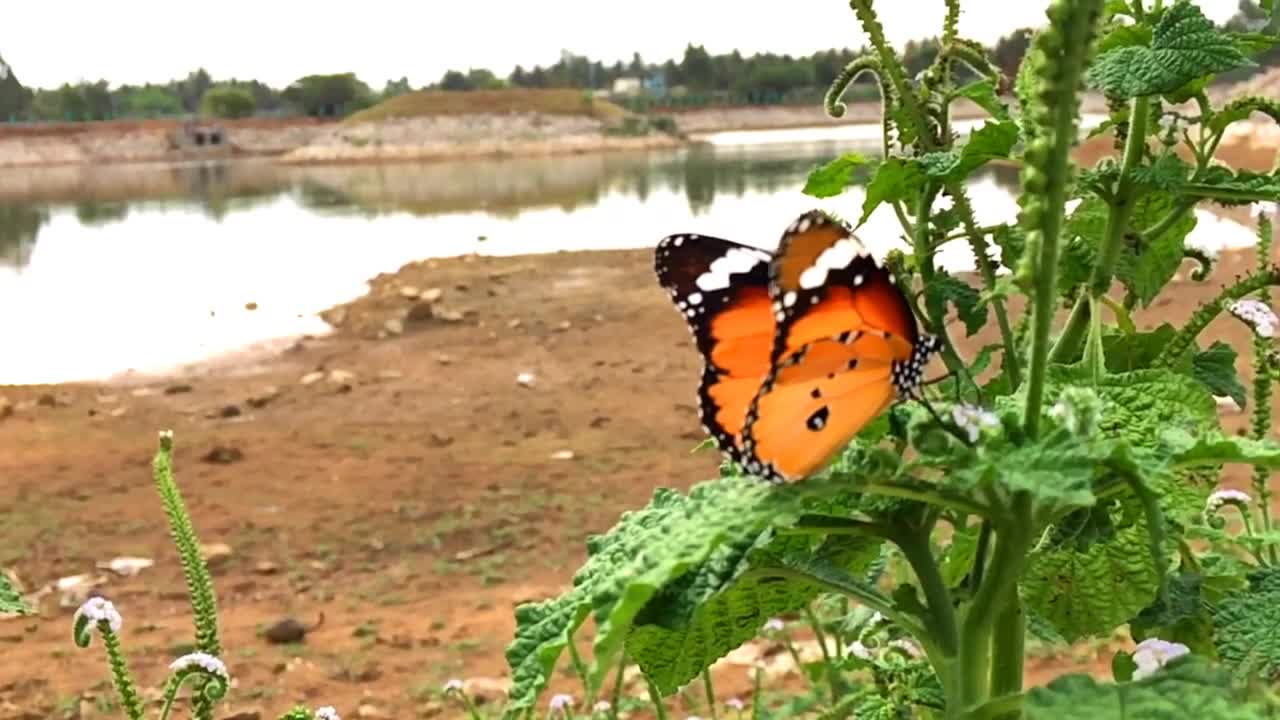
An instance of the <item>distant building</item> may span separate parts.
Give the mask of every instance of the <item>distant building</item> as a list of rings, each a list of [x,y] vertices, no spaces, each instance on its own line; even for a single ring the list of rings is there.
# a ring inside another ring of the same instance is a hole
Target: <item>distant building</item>
[[[613,96],[633,97],[643,94],[655,97],[664,97],[668,94],[665,73],[659,70],[644,77],[621,77],[614,80],[611,92]]]
[[[653,96],[662,97],[666,96],[667,92],[667,88],[665,72],[658,70],[651,74],[643,80],[643,88],[645,92]]]
[[[614,80],[611,91],[612,95],[625,96],[634,96],[639,94],[642,88],[642,79],[633,77],[619,77]]]

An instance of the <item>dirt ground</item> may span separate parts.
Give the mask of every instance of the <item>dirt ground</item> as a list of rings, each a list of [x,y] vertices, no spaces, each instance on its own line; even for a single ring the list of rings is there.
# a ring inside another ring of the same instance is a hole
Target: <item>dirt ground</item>
[[[148,472],[158,429],[174,429],[178,477],[204,544],[226,544],[214,562],[227,662],[237,683],[219,716],[274,717],[297,702],[335,705],[348,717],[456,717],[436,692],[451,677],[499,681],[507,672],[503,652],[513,633],[512,606],[561,592],[584,557],[584,538],[610,527],[622,511],[644,504],[658,485],[682,488],[716,474],[717,454],[689,452],[702,438],[693,400],[699,360],[680,319],[654,281],[649,250],[424,261],[372,280],[370,294],[331,316],[342,329],[252,361],[220,362],[180,377],[132,379],[117,383],[2,388],[11,410],[0,411],[0,516],[5,524],[0,559],[31,590],[65,577],[89,572],[122,612],[129,663],[147,688],[161,682],[169,661],[189,647],[192,633],[182,576]],[[108,672],[99,646],[79,651],[70,641],[71,614],[55,592],[42,597],[39,617],[0,620],[0,718],[95,717],[110,709]],[[1179,321],[1254,262],[1249,252],[1224,256],[1209,283],[1183,282],[1139,319]],[[1030,663],[1029,683],[1081,668],[1105,673],[1106,654],[1086,648]],[[317,626],[301,643],[273,645],[259,633],[286,615]],[[128,578],[94,567],[116,556],[154,557],[156,565]],[[1244,349],[1248,334],[1236,323],[1221,319],[1212,334]],[[725,696],[746,691],[746,673],[728,669],[720,686]],[[985,334],[961,342],[970,350],[993,339]],[[1243,427],[1244,415],[1226,416],[1229,427]]]

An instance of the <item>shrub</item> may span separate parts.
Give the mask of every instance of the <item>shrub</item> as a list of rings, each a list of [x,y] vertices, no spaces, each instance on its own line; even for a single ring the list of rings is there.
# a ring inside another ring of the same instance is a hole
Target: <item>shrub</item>
[[[205,92],[201,99],[201,113],[206,116],[227,119],[234,119],[250,117],[255,113],[256,103],[253,95],[249,90],[230,86],[214,86]]]

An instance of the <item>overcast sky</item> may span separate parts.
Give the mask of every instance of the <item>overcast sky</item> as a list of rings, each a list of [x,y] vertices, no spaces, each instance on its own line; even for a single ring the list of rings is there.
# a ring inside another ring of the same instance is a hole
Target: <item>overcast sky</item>
[[[649,61],[679,57],[687,43],[704,44],[712,54],[731,51],[806,54],[831,47],[860,46],[865,40],[845,0],[646,0],[639,2],[584,0],[363,0],[339,3],[332,0],[210,0],[199,2],[161,0],[0,0],[0,54],[26,86],[46,87],[103,77],[113,84],[167,81],[203,65],[215,78],[255,78],[280,87],[305,74],[353,71],[377,89],[388,79],[406,75],[415,86],[438,80],[445,70],[485,66],[504,76],[516,65],[554,64],[563,48],[609,62],[640,52]],[[1047,0],[964,0],[961,34],[989,43],[1016,27],[1041,25]],[[876,5],[891,42],[939,34],[944,0],[882,0]],[[1199,0],[1206,14],[1220,23],[1234,14],[1238,0]]]

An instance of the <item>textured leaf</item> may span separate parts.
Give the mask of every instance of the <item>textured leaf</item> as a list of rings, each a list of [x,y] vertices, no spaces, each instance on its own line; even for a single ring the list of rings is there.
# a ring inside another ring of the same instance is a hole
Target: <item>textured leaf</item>
[[[1150,45],[1121,45],[1100,54],[1086,75],[1087,83],[1109,96],[1124,99],[1172,92],[1207,73],[1225,72],[1249,63],[1232,34],[1219,30],[1193,3],[1181,0],[1164,12],[1153,30]]]
[[[1120,530],[1108,540],[1094,543],[1083,550],[1072,547],[1055,548],[1033,554],[1021,581],[1021,590],[1025,601],[1041,615],[1069,642],[1088,637],[1108,634],[1151,603],[1157,592],[1158,576],[1150,551],[1150,540],[1145,524],[1140,522]]]
[[[666,586],[638,613],[626,644],[628,653],[662,692],[671,694],[723,656],[758,634],[763,623],[772,616],[803,608],[821,592],[820,585],[798,581],[779,582],[776,577],[763,576],[753,570],[784,565],[783,557],[810,553],[808,537],[782,537],[759,549],[756,542],[726,543],[715,549],[710,557],[695,570]],[[846,572],[858,574],[880,556],[881,541],[872,538],[852,537],[830,542],[819,555]]]
[[[598,678],[622,644],[636,614],[666,585],[692,572],[714,557],[716,550],[725,544],[740,548],[757,540],[768,528],[794,521],[804,500],[824,485],[810,482],[776,488],[752,478],[727,478],[698,484],[686,495],[660,488],[649,505],[642,510],[625,513],[613,530],[588,540],[589,559],[574,577],[574,587],[559,598],[521,605],[516,610],[517,632],[505,655],[512,670],[512,689],[504,717],[515,718],[534,706],[569,638],[591,613],[595,617],[594,672]]]
[[[1218,432],[1202,433],[1194,435],[1182,429],[1168,429],[1161,433],[1160,439],[1171,455],[1172,463],[1183,466],[1215,466],[1227,463],[1244,463],[1271,468],[1280,468],[1280,445],[1271,439],[1258,440]]]
[[[866,159],[862,156],[855,153],[849,153],[841,156],[813,170],[810,174],[803,189],[805,194],[818,198],[832,197],[840,194],[853,182],[855,171],[866,164]]]
[[[937,178],[945,182],[959,182],[979,167],[994,159],[1007,158],[1018,139],[1018,126],[1012,121],[991,122],[986,120],[983,126],[971,132],[967,141],[960,149],[931,153],[920,158],[919,162],[926,175]]]
[[[0,616],[11,614],[28,615],[33,613],[33,609],[28,605],[14,586],[7,573],[0,571]]]
[[[865,223],[872,213],[881,203],[899,201],[911,198],[922,189],[926,176],[918,163],[891,157],[880,164],[866,190],[862,214],[858,223],[859,227]]]
[[[1280,124],[1280,100],[1264,97],[1254,96],[1238,98],[1228,103],[1212,116],[1208,124],[1209,129],[1215,133],[1221,132],[1231,124],[1245,119],[1255,112],[1265,114],[1275,122]]]
[[[1142,165],[1135,168],[1132,172],[1136,181],[1153,189],[1175,192],[1182,187],[1192,170],[1191,166],[1186,163],[1175,153],[1171,151],[1163,152],[1151,165]]]
[[[1009,111],[1007,107],[998,97],[995,84],[992,80],[986,79],[970,83],[958,89],[954,94],[958,97],[965,97],[981,107],[998,120],[1005,121],[1010,119]]]
[[[946,551],[942,566],[943,578],[949,587],[955,587],[972,569],[977,553],[977,546],[980,530],[979,525],[971,525],[953,533]]]
[[[1047,686],[1029,690],[1023,708],[1025,720],[1169,720],[1173,718],[1194,718],[1198,720],[1261,720],[1266,716],[1259,707],[1236,695],[1225,674],[1193,658],[1175,660],[1148,678],[1136,682],[1116,683],[1099,683],[1088,675],[1078,674],[1059,677]]]
[[[1152,39],[1152,30],[1148,25],[1126,24],[1117,24],[1098,40],[1095,52],[1099,55],[1118,48],[1134,46],[1145,47],[1150,46]]]
[[[1167,429],[1181,429],[1193,435],[1218,431],[1216,403],[1211,395],[1192,378],[1166,370],[1141,370],[1106,375],[1094,386],[1105,405],[1099,428],[1103,436],[1123,441],[1135,448],[1152,449],[1158,446],[1160,434]],[[1056,397],[1064,385],[1090,382],[1083,371],[1075,367],[1051,366],[1048,373],[1049,397]]]
[[[1249,204],[1259,201],[1275,201],[1280,195],[1280,172],[1265,174],[1242,170],[1234,172],[1221,166],[1215,166],[1206,171],[1204,181],[1184,184],[1181,193],[1193,197],[1207,199],[1225,206],[1236,206]]]
[[[1009,491],[1027,491],[1033,496],[1038,507],[1062,510],[1090,506],[1095,500],[1090,485],[1095,470],[1110,451],[1110,446],[1100,443],[1087,443],[1064,432],[1058,432],[1046,436],[1033,444],[1021,446],[988,447],[983,444],[972,462],[952,467],[946,482],[971,492],[979,488],[999,487]]]
[[[988,307],[981,303],[979,291],[963,281],[941,270],[925,288],[925,303],[930,313],[939,316],[944,316],[948,302],[955,307],[959,318],[966,328],[966,336],[971,336],[985,325],[988,317]]]
[[[1231,397],[1242,409],[1246,407],[1247,399],[1246,390],[1236,370],[1237,353],[1232,347],[1221,341],[1215,341],[1209,349],[1198,352],[1191,359],[1192,375],[1209,389],[1214,395]]]
[[[1172,325],[1165,323],[1150,331],[1130,334],[1114,331],[1108,332],[1104,330],[1103,345],[1108,369],[1112,372],[1123,372],[1149,368],[1170,340],[1175,336],[1177,331]]]
[[[1216,629],[1214,638],[1221,660],[1239,676],[1260,676],[1269,683],[1280,676],[1280,568],[1266,568],[1250,575],[1247,592],[1232,595],[1219,604],[1213,614]]]
[[[1184,213],[1178,222],[1156,237],[1143,236],[1137,241],[1132,235],[1127,238],[1116,267],[1116,274],[1130,292],[1137,296],[1142,306],[1148,305],[1172,278],[1182,263],[1185,239],[1197,224],[1194,213]],[[1153,193],[1145,196],[1138,201],[1131,220],[1131,228],[1146,230],[1155,225],[1176,207],[1174,196],[1163,193]]]
[[[1213,624],[1209,606],[1202,597],[1203,578],[1199,573],[1186,572],[1171,577],[1168,586],[1168,603],[1158,598],[1129,622],[1130,633],[1135,641],[1153,638],[1186,644],[1193,654],[1211,658],[1216,655],[1213,643]]]

